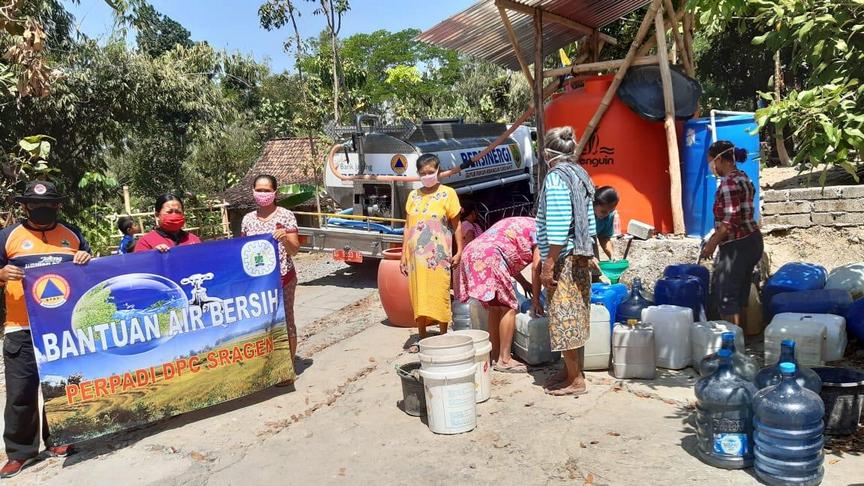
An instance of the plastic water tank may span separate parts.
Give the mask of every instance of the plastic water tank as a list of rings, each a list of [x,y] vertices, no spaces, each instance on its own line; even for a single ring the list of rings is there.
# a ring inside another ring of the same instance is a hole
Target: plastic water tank
[[[587,370],[604,370],[609,368],[611,353],[611,331],[609,312],[604,306],[596,304],[591,304],[590,333],[584,349],[584,368]]]
[[[797,262],[791,262],[784,265],[768,279],[763,289],[763,301],[766,305],[770,305],[770,301],[774,295],[785,292],[796,292],[800,291],[821,289],[825,286],[827,279],[827,272],[825,268],[819,265],[809,263]]]
[[[642,321],[654,327],[656,361],[658,367],[672,369],[683,369],[691,364],[691,356],[692,350],[690,340],[690,329],[693,323],[692,312],[689,308],[672,305],[650,306],[642,311]]]
[[[674,277],[682,275],[687,275],[699,278],[702,287],[702,291],[705,301],[706,307],[710,289],[710,274],[709,269],[701,265],[693,264],[677,264],[668,266],[664,270],[664,277]]]
[[[828,275],[825,287],[827,289],[839,289],[849,291],[853,299],[858,299],[864,297],[864,263],[854,263],[834,268]]]
[[[698,363],[705,357],[717,352],[722,346],[722,337],[723,333],[728,332],[734,333],[734,341],[736,349],[743,350],[745,345],[743,333],[743,329],[735,324],[724,321],[708,321],[704,322],[695,322],[691,328],[691,336],[692,358],[694,365]]]
[[[682,169],[682,201],[686,232],[688,236],[701,238],[714,229],[713,205],[718,182],[716,177],[711,173],[707,163],[707,153],[712,141],[710,126],[710,118],[700,118],[687,121],[684,127]],[[753,115],[735,115],[732,116],[715,117],[717,140],[729,140],[737,147],[746,148],[748,155],[746,161],[737,165],[752,180],[756,192],[754,200],[759,201],[759,154],[760,146],[758,132],[750,133],[758,128]],[[759,208],[757,203],[756,212],[757,221],[759,216]]]
[[[757,373],[754,383],[760,390],[780,383],[782,377],[779,366],[783,363],[791,363],[798,366],[796,380],[800,386],[807,388],[816,393],[820,393],[822,387],[822,383],[821,379],[817,373],[809,368],[798,365],[797,359],[795,353],[795,342],[792,340],[785,340],[781,342],[781,351],[779,361],[777,364],[765,367]]]
[[[772,486],[801,485],[820,485],[824,474],[823,461],[824,429],[823,418],[825,411],[823,402],[819,395],[799,385],[796,380],[796,364],[782,362],[779,366],[783,381],[759,392],[753,399],[754,421],[755,468],[758,477],[767,484]]]
[[[668,153],[663,123],[647,121],[639,116],[615,96],[580,158],[580,162],[590,175],[596,186],[608,185],[615,187],[621,197],[617,210],[620,215],[622,227],[626,228],[632,218],[654,226],[661,234],[673,231],[668,168]],[[584,81],[584,87],[555,95],[545,108],[545,124],[547,129],[571,125],[579,136],[584,132],[612,81],[613,76],[599,76]]]
[[[733,370],[731,362],[731,351],[723,349],[719,353],[720,362],[717,372],[702,378],[695,384],[695,392],[697,400],[696,411],[696,426],[699,457],[706,463],[716,467],[728,469],[741,469],[751,466],[753,462],[753,422],[752,401],[757,392],[753,384]]]
[[[633,325],[627,324],[616,324],[613,329],[612,340],[613,368],[613,375],[617,378],[655,379],[656,373],[656,363],[655,344],[653,328],[649,325],[632,321]]]
[[[770,315],[793,312],[795,313],[833,314],[839,316],[845,316],[853,301],[850,294],[847,290],[835,289],[818,289],[795,292],[785,292],[774,295],[770,304]]]
[[[785,318],[786,314],[778,314],[765,329],[764,338],[764,362],[769,365],[778,363],[780,356],[781,342],[786,339],[790,339],[796,342],[798,362],[805,366],[822,366],[825,362],[827,331],[826,324]]]
[[[530,313],[521,313],[516,316],[514,339],[512,346],[515,354],[528,365],[537,365],[557,361],[560,357],[560,352],[552,352],[547,318],[535,316]]]
[[[823,357],[824,361],[836,361],[842,359],[848,342],[846,330],[846,321],[844,317],[830,314],[781,313],[783,314],[777,314],[772,322],[790,322],[795,323],[799,322],[806,326],[818,327],[819,326],[824,326],[826,330],[826,338],[823,344]]]
[[[850,307],[846,316],[848,332],[855,336],[859,341],[864,341],[864,297],[854,302]]]
[[[655,283],[654,296],[655,304],[660,305],[667,304],[690,308],[693,313],[693,321],[698,321],[701,317],[705,300],[703,293],[702,284],[700,279],[696,277],[688,275],[681,275],[674,277],[666,277],[662,278]]]
[[[626,284],[619,284],[592,283],[591,303],[600,304],[606,307],[610,314],[610,321],[613,327],[617,321],[616,319],[618,307],[629,294]]]

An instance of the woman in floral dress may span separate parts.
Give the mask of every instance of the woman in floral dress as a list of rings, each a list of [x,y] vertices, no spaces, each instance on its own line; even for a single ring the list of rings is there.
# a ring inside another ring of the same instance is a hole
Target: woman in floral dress
[[[530,296],[530,284],[521,273],[532,262],[539,262],[539,252],[535,258],[536,240],[536,224],[533,217],[512,217],[501,220],[467,246],[459,267],[457,294],[463,303],[471,298],[478,299],[489,311],[488,323],[493,348],[491,358],[498,372],[527,372],[526,366],[510,357],[515,328],[515,321],[518,304],[512,279],[516,279]]]
[[[459,216],[461,211],[457,193],[451,188],[440,184],[438,180],[440,160],[432,154],[424,154],[417,159],[417,169],[424,187],[411,191],[406,204],[407,219],[403,238],[403,251],[400,268],[403,274],[408,276],[410,296],[415,319],[421,339],[427,337],[426,326],[438,324],[442,334],[446,333],[451,317],[450,289],[451,285],[451,267],[458,265],[462,250],[463,242]],[[451,245],[455,235],[456,249],[454,254]]]

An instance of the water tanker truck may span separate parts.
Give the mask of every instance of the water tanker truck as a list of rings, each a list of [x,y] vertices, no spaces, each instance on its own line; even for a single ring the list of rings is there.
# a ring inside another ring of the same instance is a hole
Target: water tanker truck
[[[471,200],[477,207],[481,225],[485,228],[505,217],[531,214],[535,189],[534,177],[536,161],[532,144],[533,128],[521,126],[504,138],[509,126],[496,123],[470,124],[455,120],[426,121],[419,125],[380,126],[375,117],[358,116],[356,126],[333,129],[332,134],[338,141],[324,161],[326,193],[342,208],[339,214],[328,216],[320,227],[300,227],[301,246],[308,251],[332,252],[337,259],[358,262],[365,258],[381,258],[385,249],[401,246],[405,214],[405,204],[410,191],[421,187],[416,168],[416,160],[421,154],[434,153],[441,161],[442,183],[454,188],[462,201]]]

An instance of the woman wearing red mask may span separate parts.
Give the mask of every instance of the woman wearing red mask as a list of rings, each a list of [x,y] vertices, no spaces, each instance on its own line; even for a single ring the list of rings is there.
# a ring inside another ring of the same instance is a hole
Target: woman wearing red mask
[[[194,234],[183,230],[185,223],[184,208],[182,200],[177,196],[169,193],[158,197],[155,206],[155,216],[158,226],[138,240],[134,252],[140,252],[154,250],[164,253],[173,247],[201,243],[200,238]]]
[[[292,359],[296,356],[297,346],[297,334],[294,311],[294,300],[298,280],[296,270],[291,257],[297,254],[300,248],[296,216],[289,210],[276,205],[277,187],[277,181],[272,175],[262,174],[254,178],[252,195],[258,209],[247,214],[242,219],[241,236],[249,236],[267,234],[271,234],[278,243],[282,281],[285,316],[290,348],[292,353]]]

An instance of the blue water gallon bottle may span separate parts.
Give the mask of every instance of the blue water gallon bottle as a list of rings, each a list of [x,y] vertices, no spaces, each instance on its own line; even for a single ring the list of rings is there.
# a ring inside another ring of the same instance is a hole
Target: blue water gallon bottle
[[[726,349],[732,353],[732,368],[743,377],[749,381],[753,381],[756,375],[759,371],[755,361],[737,350],[735,344],[735,332],[724,332],[721,336],[721,350]],[[718,369],[720,360],[719,351],[703,358],[699,364],[698,369],[700,376],[705,377],[710,376]]]
[[[782,381],[759,392],[753,400],[754,415],[755,469],[758,477],[768,485],[781,486],[793,484],[797,486],[808,486],[820,484],[824,475],[823,430],[824,405],[819,395],[799,385],[796,379],[796,364],[786,362],[779,365]]]
[[[728,349],[722,349],[718,352],[719,366],[716,372],[699,380],[694,388],[697,399],[696,412],[696,432],[698,444],[698,455],[703,462],[716,467],[727,469],[739,469],[750,467],[753,462],[753,422],[752,401],[757,392],[756,388],[751,382],[735,372],[732,366],[732,352]]]
[[[782,376],[780,369],[780,365],[784,363],[791,363],[797,366],[796,379],[799,385],[812,391],[818,394],[821,392],[822,382],[818,374],[810,368],[800,366],[795,357],[795,341],[788,339],[781,342],[781,348],[780,357],[778,363],[764,368],[758,372],[754,381],[757,388],[761,390],[765,388],[779,384],[781,382]]]

